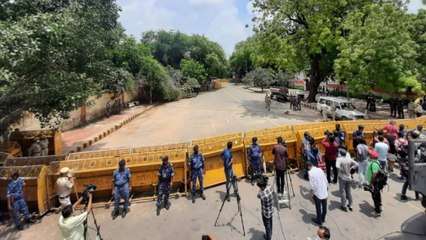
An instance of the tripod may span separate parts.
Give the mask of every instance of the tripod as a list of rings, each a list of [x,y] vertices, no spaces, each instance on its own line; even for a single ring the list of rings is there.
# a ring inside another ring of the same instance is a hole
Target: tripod
[[[285,170],[284,171],[284,188],[285,188],[287,192],[288,204],[289,209],[291,209],[291,204],[290,189],[291,187],[292,194],[294,198],[295,196],[294,189],[291,176],[287,169]],[[273,185],[274,186],[276,181],[278,180],[278,177],[276,173],[275,175],[275,181]],[[277,200],[278,206],[280,206],[280,202],[277,194]]]
[[[241,199],[238,190],[238,185],[236,176],[231,176],[231,183],[234,187],[234,193],[236,196],[237,200],[238,210],[240,214],[243,230],[243,234],[245,237],[245,231],[243,219],[241,206],[240,201]],[[214,226],[216,227],[217,222],[222,211],[224,205],[227,199],[228,196],[229,198],[229,189],[227,189],[227,197],[225,197],[222,204],[216,220]]]
[[[92,209],[91,211],[92,215],[96,229],[96,240],[103,240],[103,239],[100,232],[100,225],[97,224],[97,221],[94,213]],[[87,238],[88,221],[88,219],[87,217],[84,223],[84,239],[86,240]]]

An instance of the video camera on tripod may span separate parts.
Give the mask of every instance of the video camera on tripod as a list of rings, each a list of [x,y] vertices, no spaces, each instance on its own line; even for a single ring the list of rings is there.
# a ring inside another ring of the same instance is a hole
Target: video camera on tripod
[[[87,206],[89,199],[89,194],[92,194],[97,188],[98,187],[94,184],[88,184],[84,185],[85,189],[84,190],[81,194],[81,195],[83,199],[84,204]]]

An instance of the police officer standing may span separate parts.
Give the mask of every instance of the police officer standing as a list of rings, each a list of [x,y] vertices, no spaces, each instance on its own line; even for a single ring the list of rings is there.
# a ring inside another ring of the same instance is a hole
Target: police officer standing
[[[391,98],[390,101],[389,106],[390,104],[390,116],[392,117],[396,117],[396,107],[397,103],[395,99],[393,98]]]
[[[200,186],[200,194],[202,199],[204,200],[206,199],[204,194],[203,193],[203,175],[205,172],[204,158],[202,154],[202,153],[199,152],[199,148],[196,144],[193,148],[194,153],[190,156],[189,162],[190,172],[191,170],[192,188],[192,203],[195,203],[196,191],[196,184],[197,178],[198,178]]]
[[[69,173],[70,169],[68,167],[64,167],[60,169],[60,176],[57,180],[58,194],[59,201],[61,205],[61,209],[68,205],[71,205],[70,194],[74,184],[74,180],[70,174]]]
[[[266,104],[265,108],[269,111],[270,111],[271,99],[271,98],[268,92],[266,92],[265,99],[265,104]]]
[[[27,204],[23,197],[23,186],[25,186],[25,183],[22,178],[19,177],[19,173],[15,171],[11,176],[12,181],[7,185],[7,191],[8,207],[10,211],[13,211],[13,218],[16,226],[18,230],[23,230],[23,226],[24,224],[21,220],[21,214],[24,215],[26,223],[36,223],[29,212]]]
[[[49,152],[48,148],[49,142],[47,138],[45,137],[47,136],[42,136],[41,140],[40,140],[39,144],[41,148],[41,156],[48,156],[48,152]]]
[[[125,167],[125,160],[120,160],[119,163],[119,168],[115,170],[114,170],[112,178],[113,178],[113,182],[114,186],[112,194],[113,194],[114,198],[114,208],[113,212],[112,217],[114,220],[119,214],[119,206],[120,198],[124,198],[124,202],[122,214],[122,218],[124,218],[125,217],[127,213],[127,209],[129,205],[129,193],[131,190],[131,174],[129,169]]]
[[[222,157],[224,165],[224,169],[226,180],[226,195],[225,197],[228,202],[230,201],[230,193],[229,195],[230,187],[231,183],[234,189],[234,193],[237,189],[237,188],[234,181],[233,164],[233,156],[231,150],[233,145],[231,141],[227,142],[227,146],[220,155]]]
[[[34,138],[34,142],[30,148],[28,150],[28,156],[41,156],[41,149],[42,151],[39,138]]]
[[[160,213],[161,207],[162,207],[164,203],[164,207],[168,210],[172,204],[169,202],[169,198],[170,192],[173,182],[174,171],[173,164],[169,162],[169,157],[165,155],[162,159],[162,163],[160,167],[158,172],[159,182],[159,192],[157,200],[157,217]]]
[[[248,157],[250,164],[250,169],[251,183],[252,185],[255,183],[253,183],[255,175],[261,175],[261,168],[260,163],[261,151],[260,147],[257,142],[257,137],[253,137],[252,140],[252,144],[249,146],[248,151]]]

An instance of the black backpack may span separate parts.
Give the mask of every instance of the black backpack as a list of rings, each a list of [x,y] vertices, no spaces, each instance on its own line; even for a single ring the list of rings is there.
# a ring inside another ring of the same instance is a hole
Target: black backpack
[[[372,165],[373,164],[375,163],[379,165],[379,170],[376,174],[376,184],[380,191],[381,190],[382,190],[387,183],[388,176],[387,175],[381,167],[379,163],[375,162],[373,162],[370,167],[371,169],[371,171],[373,174]]]

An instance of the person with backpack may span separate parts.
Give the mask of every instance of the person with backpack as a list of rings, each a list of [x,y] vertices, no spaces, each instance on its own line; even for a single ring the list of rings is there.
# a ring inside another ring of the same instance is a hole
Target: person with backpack
[[[382,169],[381,170],[381,165],[379,161],[378,162],[379,154],[373,150],[369,150],[369,154],[370,158],[366,174],[366,179],[368,184],[366,190],[370,191],[371,193],[374,204],[375,216],[377,217],[381,216],[382,210],[381,191],[386,184],[387,178],[386,173],[385,175]]]
[[[253,137],[252,139],[252,143],[249,147],[247,156],[250,163],[250,172],[251,182],[252,186],[254,184],[255,176],[260,176],[261,174],[261,155],[262,153],[259,144],[256,142],[258,141],[257,137]]]

